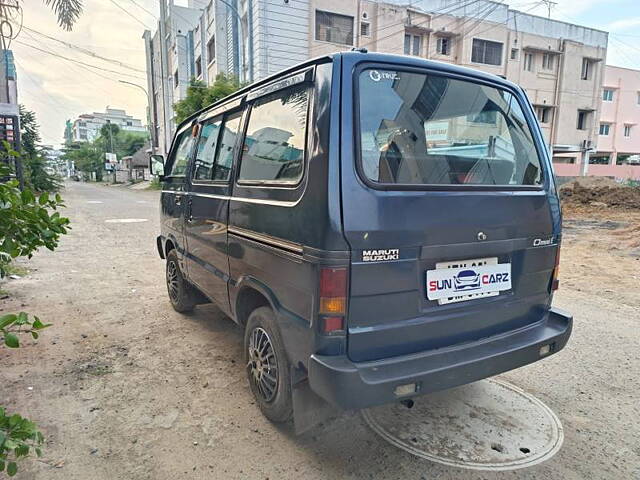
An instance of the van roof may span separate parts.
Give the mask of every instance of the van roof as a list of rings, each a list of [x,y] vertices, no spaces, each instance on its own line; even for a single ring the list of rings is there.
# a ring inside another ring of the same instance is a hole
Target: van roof
[[[269,83],[283,76],[308,66],[330,62],[337,58],[354,59],[377,63],[428,68],[446,73],[462,75],[499,84],[512,89],[521,89],[516,84],[499,76],[474,69],[434,60],[430,60],[418,57],[374,52],[370,53],[362,50],[354,50],[346,52],[338,52],[328,55],[316,57],[282,70],[263,79],[252,83],[196,112],[181,122],[175,130],[179,130],[184,125],[192,121],[203,113],[213,109],[234,98],[242,96],[255,88]]]

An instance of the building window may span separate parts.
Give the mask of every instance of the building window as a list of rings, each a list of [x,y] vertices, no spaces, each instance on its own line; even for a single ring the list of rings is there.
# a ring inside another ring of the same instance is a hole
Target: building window
[[[536,114],[539,121],[541,123],[545,124],[550,122],[551,111],[551,107],[539,106],[535,108]]]
[[[640,104],[640,92],[638,92],[637,95],[637,102],[639,106]]]
[[[631,133],[632,126],[630,125],[625,125],[624,128],[624,137],[630,137]]]
[[[351,16],[337,14],[320,10],[316,10],[315,36],[316,40],[347,45],[353,45],[353,40],[354,18]]]
[[[404,39],[404,54],[409,55],[420,56],[422,48],[422,35],[417,35],[405,34]]]
[[[178,70],[176,70],[174,74],[174,88],[178,86],[179,84],[179,77]]]
[[[212,36],[207,43],[207,56],[208,62],[210,62],[215,59],[216,55],[215,54],[215,38],[216,37]]]
[[[599,127],[599,135],[604,136],[608,136],[610,131],[610,124],[605,123],[601,123]]]
[[[525,52],[524,57],[523,67],[525,71],[532,71],[533,69],[533,61],[534,55],[531,53],[526,53]]]
[[[591,59],[587,58],[583,58],[582,64],[581,75],[581,79],[584,80],[589,80],[592,78],[593,70],[593,66],[594,62]]]
[[[488,41],[474,38],[472,46],[472,53],[471,62],[492,65],[501,65],[502,61],[502,54],[503,44],[499,42]]]
[[[602,99],[607,102],[612,102],[613,100],[614,93],[612,89],[604,89]]]
[[[517,48],[513,48],[511,49],[510,58],[512,60],[518,60],[519,53],[519,49]]]
[[[206,13],[207,19],[208,24],[209,24],[213,21],[212,8],[213,2],[211,2],[207,5],[206,9]]]
[[[196,76],[199,77],[202,75],[202,61],[200,56],[196,59],[195,64]]]
[[[610,155],[608,154],[597,154],[595,155],[590,155],[589,159],[589,163],[591,164],[608,165],[610,161]]]
[[[369,37],[370,35],[370,23],[368,22],[361,22],[360,27],[360,35],[362,36]]]
[[[451,39],[447,37],[441,37],[437,39],[437,46],[436,44],[437,52],[440,56],[441,55],[449,56],[451,52]]]
[[[580,130],[586,130],[588,121],[589,112],[584,110],[580,110],[578,111],[577,124],[577,129]]]
[[[554,68],[554,57],[552,54],[546,53],[544,55],[543,53],[542,64],[542,69],[547,70],[553,70]]]

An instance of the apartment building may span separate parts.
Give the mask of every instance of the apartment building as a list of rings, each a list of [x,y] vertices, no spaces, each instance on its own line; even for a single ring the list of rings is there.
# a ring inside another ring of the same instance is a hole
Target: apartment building
[[[212,83],[212,72],[223,72],[237,75],[245,81],[257,80],[309,58],[358,47],[389,53],[412,55],[476,68],[505,77],[523,86],[533,103],[555,163],[580,169],[588,163],[589,153],[595,149],[597,135],[603,70],[608,38],[606,32],[536,16],[511,9],[504,3],[488,0],[419,0],[409,3],[398,0],[228,0],[223,3],[212,0],[202,10],[201,20],[193,29],[201,31],[196,37],[195,58],[205,58],[209,42],[215,41],[216,56],[215,69],[204,72],[204,63],[197,61],[193,76]]]
[[[640,71],[618,67],[606,66],[601,94],[602,98],[602,106],[599,121],[597,143],[597,152],[591,155],[588,170],[588,175],[603,175],[623,179],[629,179],[640,180]]]
[[[189,0],[187,7],[175,5],[172,0],[160,0],[160,19],[153,34],[150,30],[145,30],[142,37],[145,43],[147,78],[147,86],[150,98],[149,113],[152,124],[153,144],[162,152],[167,152],[170,146],[175,125],[173,104],[185,98],[190,80],[194,78],[201,80],[208,84],[212,83],[219,72],[240,76],[239,47],[240,37],[232,8],[235,0],[223,3],[210,0]],[[227,30],[233,31],[235,36],[227,38]],[[214,21],[219,17],[220,21]]]
[[[393,2],[326,0],[312,0],[310,11],[315,18],[313,31],[308,34],[311,56],[356,46],[376,51],[417,56],[475,68],[508,78],[524,88],[533,104],[556,163],[584,165],[595,146],[600,100],[600,88],[608,38],[605,32],[512,10],[506,4],[485,0],[464,3],[454,0],[424,0],[413,2],[410,8]]]
[[[128,115],[125,110],[112,108],[106,108],[105,112],[96,112],[89,114],[81,114],[74,121],[71,127],[71,141],[92,141],[99,137],[101,128],[108,123],[115,124],[122,130],[137,133],[143,135],[147,135],[147,128],[143,125],[141,120]]]

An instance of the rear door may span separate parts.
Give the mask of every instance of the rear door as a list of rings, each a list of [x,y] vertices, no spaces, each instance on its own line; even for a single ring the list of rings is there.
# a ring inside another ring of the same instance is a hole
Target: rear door
[[[352,248],[352,260],[348,322],[348,354],[353,361],[370,360],[459,344],[520,328],[542,319],[550,301],[549,287],[557,240],[548,190],[547,162],[537,145],[539,130],[529,128],[530,114],[516,91],[500,88],[488,82],[461,77],[453,78],[444,72],[382,65],[356,67],[355,82],[350,73],[344,74],[343,86],[355,89],[356,118],[353,124],[343,121],[342,166],[343,217],[345,235]]]

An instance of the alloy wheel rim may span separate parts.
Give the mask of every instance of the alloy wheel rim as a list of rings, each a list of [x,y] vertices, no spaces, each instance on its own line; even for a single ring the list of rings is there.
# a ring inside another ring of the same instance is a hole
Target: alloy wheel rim
[[[249,376],[257,391],[264,401],[271,402],[276,396],[278,384],[278,372],[276,355],[270,338],[266,331],[260,327],[256,327],[251,333],[249,341],[248,352],[248,362],[247,367],[249,371]]]
[[[179,287],[178,270],[175,262],[171,261],[167,264],[167,274],[166,272],[167,280],[167,285],[170,296],[172,300],[177,301],[179,292]]]

